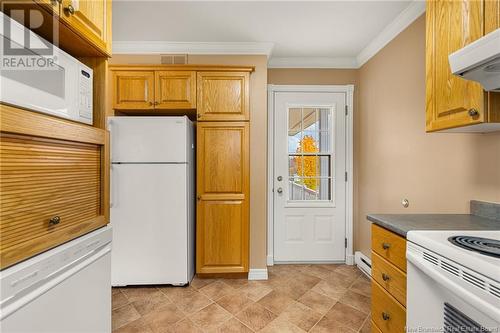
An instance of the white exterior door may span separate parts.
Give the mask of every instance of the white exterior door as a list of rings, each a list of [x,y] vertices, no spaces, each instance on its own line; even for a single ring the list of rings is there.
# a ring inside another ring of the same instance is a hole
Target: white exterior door
[[[346,214],[346,112],[346,93],[340,92],[276,92],[274,100],[274,216],[274,262],[320,262],[345,260]]]

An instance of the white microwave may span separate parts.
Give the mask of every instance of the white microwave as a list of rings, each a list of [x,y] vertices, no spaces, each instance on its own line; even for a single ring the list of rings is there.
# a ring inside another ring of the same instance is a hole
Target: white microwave
[[[40,112],[92,125],[93,95],[93,71],[87,66],[17,22],[0,12],[1,61],[0,66],[0,102],[22,108]]]

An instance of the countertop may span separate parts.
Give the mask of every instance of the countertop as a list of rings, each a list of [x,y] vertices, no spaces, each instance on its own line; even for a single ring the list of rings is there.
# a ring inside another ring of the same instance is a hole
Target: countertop
[[[384,228],[394,232],[406,238],[407,232],[413,230],[500,230],[500,221],[470,214],[368,214],[367,219],[376,224]]]

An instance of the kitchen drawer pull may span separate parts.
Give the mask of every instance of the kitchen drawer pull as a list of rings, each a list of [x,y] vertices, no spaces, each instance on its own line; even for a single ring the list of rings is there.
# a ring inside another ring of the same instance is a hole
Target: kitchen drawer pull
[[[386,242],[382,243],[382,248],[385,250],[389,249],[391,246],[391,244],[389,243],[384,243]]]
[[[75,11],[74,7],[71,5],[67,5],[69,6],[64,9],[66,13],[70,15],[74,15]]]
[[[57,215],[53,217],[49,220],[49,225],[55,225],[59,224],[61,220],[60,216],[57,216]]]
[[[382,312],[382,318],[385,322],[386,321],[390,319],[390,315],[388,313],[384,312]]]
[[[390,280],[390,276],[384,273],[382,273],[382,278],[385,282],[386,281]]]

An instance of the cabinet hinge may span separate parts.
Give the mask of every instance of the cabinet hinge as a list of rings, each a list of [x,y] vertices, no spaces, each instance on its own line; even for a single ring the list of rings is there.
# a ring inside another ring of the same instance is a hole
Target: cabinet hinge
[[[345,248],[347,248],[347,244],[348,240],[349,239],[345,238]]]
[[[349,106],[345,105],[345,114],[347,117],[348,113],[348,107]]]

